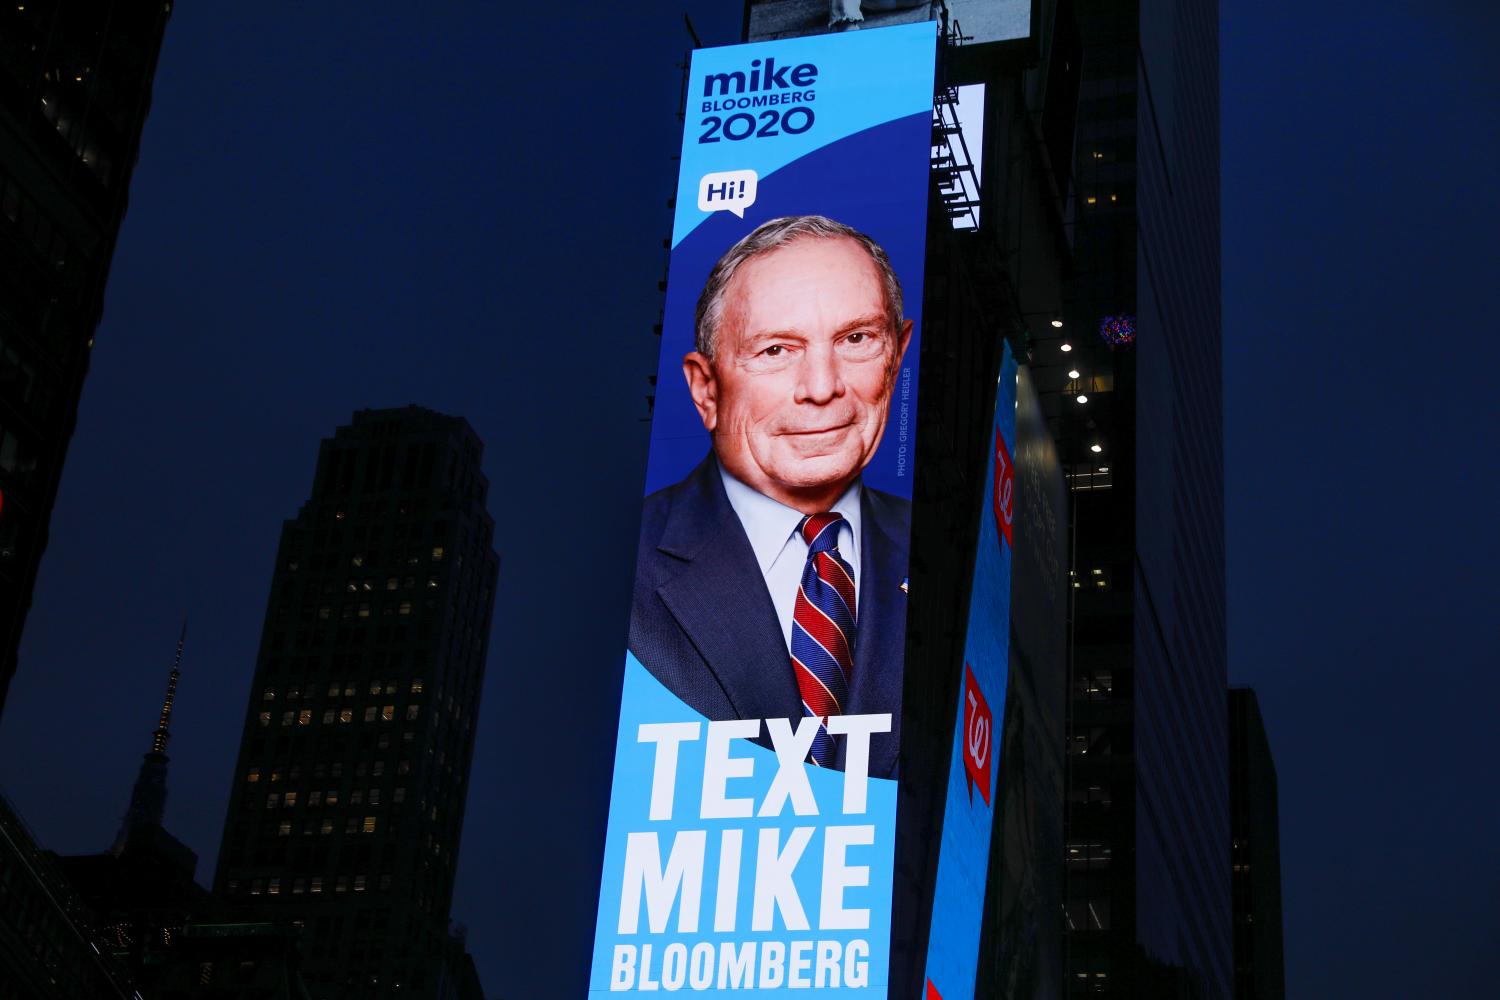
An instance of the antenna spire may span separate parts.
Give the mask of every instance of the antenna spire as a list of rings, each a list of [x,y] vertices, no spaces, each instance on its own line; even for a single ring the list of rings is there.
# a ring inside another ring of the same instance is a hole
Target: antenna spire
[[[157,727],[153,733],[151,753],[164,755],[167,742],[170,737],[169,725],[174,704],[187,632],[187,619],[183,623],[171,671],[169,677],[165,696]]]

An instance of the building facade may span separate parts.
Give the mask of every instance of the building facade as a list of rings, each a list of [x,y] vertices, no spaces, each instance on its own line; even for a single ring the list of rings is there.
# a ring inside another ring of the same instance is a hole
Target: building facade
[[[1284,1000],[1285,988],[1277,778],[1274,761],[1254,690],[1248,688],[1229,689],[1230,795],[1232,870],[1231,878],[1234,913],[1234,952],[1235,1000]]]
[[[171,5],[169,1],[123,4],[86,0],[39,0],[0,7],[0,712],[4,705],[58,487],[103,304],[104,289],[151,96],[152,81]]]
[[[1075,270],[1064,307],[1065,336],[1049,349],[1074,382],[1058,400],[1056,427],[1068,463],[1073,500],[1073,595],[1066,873],[1069,995],[1229,998],[1232,991],[1224,571],[1224,519],[1220,316],[1217,5],[1197,0],[1075,1],[1083,58],[1075,164]]]
[[[213,891],[241,920],[291,923],[302,928],[302,974],[314,998],[453,996],[464,969],[462,941],[449,931],[449,915],[498,569],[479,440],[464,420],[417,408],[360,411],[320,447],[312,494],[297,516],[283,525],[256,669],[245,718]]]

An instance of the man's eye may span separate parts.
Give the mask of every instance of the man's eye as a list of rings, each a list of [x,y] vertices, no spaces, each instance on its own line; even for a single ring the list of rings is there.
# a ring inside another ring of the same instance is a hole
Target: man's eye
[[[864,342],[869,336],[867,333],[859,332],[855,332],[848,336],[847,341],[852,344],[859,344]]]
[[[771,345],[763,350],[762,354],[768,357],[777,357],[781,355],[785,349],[782,345]]]

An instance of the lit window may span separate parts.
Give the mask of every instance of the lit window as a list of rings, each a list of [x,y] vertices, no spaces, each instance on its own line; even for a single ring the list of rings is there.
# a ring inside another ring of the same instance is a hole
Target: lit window
[[[272,715],[268,712],[260,712],[258,715],[258,724],[263,727],[269,727]]]
[[[383,775],[385,765],[385,761],[377,760],[372,764],[372,775],[378,777]]]
[[[274,783],[280,781],[282,777],[282,772],[280,768],[274,768],[270,774],[270,781]]]
[[[281,821],[278,825],[278,836],[288,836],[291,832],[291,821]]]
[[[380,804],[380,788],[373,788],[369,790],[368,799],[368,803],[373,806]]]
[[[369,694],[374,695],[380,695],[382,688],[382,683],[378,680],[372,680],[370,684]]]
[[[396,693],[397,685],[395,681],[388,681],[385,686],[384,691],[387,695]]]
[[[398,612],[401,615],[410,615],[412,610],[412,606],[410,601],[403,601],[399,603]]]
[[[353,712],[351,708],[345,708],[340,710],[339,715],[339,721],[342,723],[347,723],[352,722]]]
[[[331,819],[324,819],[319,830],[320,834],[325,835],[331,834],[333,827],[333,823]]]
[[[363,823],[363,832],[367,834],[375,832],[377,821],[377,817],[373,816],[365,816]]]
[[[437,546],[432,549],[432,553],[431,557],[433,562],[438,562],[442,560],[444,556],[444,548],[440,546]]]
[[[298,792],[294,791],[289,791],[284,793],[283,798],[283,808],[292,808],[297,804]]]
[[[382,707],[381,714],[382,721],[393,721],[395,714],[395,705],[386,705]]]
[[[334,721],[335,713],[334,709],[326,709],[323,714],[323,724],[330,724]]]
[[[410,721],[418,719],[420,714],[420,705],[416,704],[407,705],[405,718]]]
[[[414,678],[411,682],[410,689],[411,693],[418,694],[423,692],[423,680],[420,678]]]
[[[361,892],[365,891],[366,885],[366,876],[362,874],[355,876],[354,882],[354,892]]]
[[[250,767],[246,780],[252,783],[258,782],[260,779],[260,767]]]
[[[270,895],[280,895],[280,878],[270,878],[267,887],[267,893]]]
[[[325,794],[324,800],[326,805],[331,806],[336,806],[339,801],[339,794],[337,789],[330,789]]]
[[[350,563],[352,567],[362,567],[364,563],[364,558],[363,554],[354,554],[351,558]]]
[[[355,693],[355,682],[351,680],[346,682],[343,691],[343,695],[346,697],[352,697]]]
[[[386,582],[386,590],[393,591],[397,589],[399,584],[398,578],[393,576],[388,578]]]
[[[264,690],[262,697],[264,701],[274,701],[276,696],[274,687],[269,687]]]
[[[258,878],[253,880],[250,885],[250,895],[261,895],[263,888],[263,880]]]
[[[437,576],[429,576],[427,583],[428,588],[437,588],[439,584]]]
[[[296,716],[296,711],[285,711],[281,719],[281,726],[285,727],[291,725]]]
[[[327,693],[328,697],[337,697],[340,692],[340,684],[335,681],[330,684]]]
[[[370,617],[370,607],[369,603],[360,603],[358,607],[358,617],[362,618],[366,618]]]
[[[303,709],[299,711],[297,721],[299,725],[305,726],[311,724],[312,713],[312,709]]]
[[[322,876],[315,876],[311,878],[310,891],[311,894],[320,894],[322,891],[323,880]]]
[[[364,723],[374,722],[377,709],[374,705],[366,707],[364,715]]]

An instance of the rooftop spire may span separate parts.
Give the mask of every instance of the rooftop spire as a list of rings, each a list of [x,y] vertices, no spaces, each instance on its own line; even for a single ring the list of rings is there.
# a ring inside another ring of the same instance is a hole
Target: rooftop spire
[[[169,677],[165,696],[157,727],[153,734],[151,753],[164,755],[167,742],[170,736],[169,727],[171,714],[173,709],[187,630],[187,622],[185,618],[177,646],[173,665]]]
[[[143,827],[160,827],[164,816],[168,757],[164,751],[170,735],[169,725],[179,679],[187,629],[186,619],[182,627],[157,727],[153,732],[151,749],[145,754],[132,792],[130,803],[111,850],[115,855],[123,851],[135,831]]]

